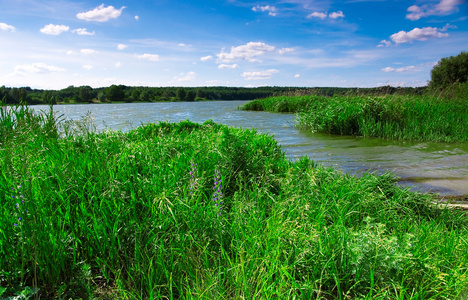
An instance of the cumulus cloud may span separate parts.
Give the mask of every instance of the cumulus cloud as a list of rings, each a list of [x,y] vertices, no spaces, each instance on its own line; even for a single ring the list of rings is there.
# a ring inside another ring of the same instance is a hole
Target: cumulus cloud
[[[119,9],[114,8],[113,6],[109,6],[105,7],[103,3],[101,5],[94,9],[87,12],[79,13],[75,16],[79,19],[90,21],[105,22],[111,19],[117,18],[121,15],[122,11],[125,7],[126,6],[123,6]]]
[[[0,23],[0,30],[6,31],[10,31],[14,32],[15,31],[15,27],[11,25],[9,25],[5,23]]]
[[[187,74],[181,73],[180,76],[175,77],[175,79],[179,82],[189,81],[193,81],[196,77],[198,75],[194,72],[193,71],[186,73]]]
[[[144,55],[139,55],[138,58],[143,59],[145,59],[151,61],[156,62],[160,60],[159,55],[155,54],[142,54]]]
[[[393,44],[392,43],[391,41],[384,40],[383,39],[377,47],[385,47],[383,46],[387,47]]]
[[[225,63],[230,63],[236,61],[241,61],[243,60],[251,62],[258,62],[259,60],[255,58],[262,55],[275,50],[275,47],[266,44],[261,42],[250,42],[246,44],[236,47],[232,47],[229,53],[223,51],[217,55],[218,59],[218,62]]]
[[[300,74],[297,74],[293,77],[298,78],[302,77],[301,76]]]
[[[235,64],[230,65],[228,64],[221,64],[217,67],[220,69],[234,69],[239,68],[239,65]]]
[[[253,11],[257,12],[261,11],[262,12],[269,12],[267,13],[271,16],[275,16],[279,13],[277,13],[277,8],[273,6],[267,5],[265,6],[257,6],[252,8]]]
[[[94,30],[93,32],[88,32],[86,28],[80,28],[76,29],[71,32],[76,33],[79,35],[95,35],[95,34]]]
[[[61,72],[65,71],[64,69],[56,66],[50,65],[48,65],[44,63],[32,63],[34,64],[26,65],[17,65],[15,68],[15,73],[20,74],[20,75],[26,73],[44,73],[57,72]]]
[[[209,55],[207,56],[201,57],[200,60],[203,61],[208,61],[213,59],[213,56]]]
[[[89,55],[96,54],[99,52],[93,49],[81,49],[80,52],[85,55]]]
[[[117,49],[119,50],[123,50],[128,47],[126,46],[128,45],[122,44],[118,44]]]
[[[137,15],[136,14],[134,18],[136,18],[134,19],[138,21],[139,20],[139,16]]]
[[[328,16],[327,15],[326,13],[314,12],[310,14],[306,17],[309,18],[319,18],[323,20],[324,19]]]
[[[430,38],[444,38],[449,36],[448,32],[447,34],[442,32],[445,31],[451,26],[448,24],[441,29],[435,27],[431,27],[415,28],[408,32],[404,31],[400,31],[390,36],[390,38],[394,43],[399,44],[411,42],[415,40],[424,41]]]
[[[69,26],[63,25],[57,25],[49,24],[40,29],[40,32],[45,34],[52,35],[59,35],[63,32],[65,32],[69,30]]]
[[[332,19],[344,18],[345,16],[342,11],[336,11],[338,12],[334,12],[330,14],[329,13],[329,17]]]
[[[275,69],[270,69],[268,70],[252,72],[243,72],[241,76],[245,78],[243,79],[250,80],[260,80],[269,79],[275,74],[279,72],[279,70]]]
[[[308,15],[307,18],[319,18],[323,20],[328,17],[332,19],[344,18],[345,16],[342,11],[336,11],[338,12],[333,12],[327,15],[326,13],[320,12],[314,12]]]
[[[423,17],[434,15],[446,15],[457,12],[459,10],[457,6],[463,4],[465,0],[441,0],[438,4],[434,5],[421,5],[423,6],[414,5],[410,6],[407,10],[409,12],[406,16],[407,19],[412,20],[418,20]]]
[[[408,67],[396,68],[388,67],[381,69],[381,71],[386,72],[405,72],[414,71],[418,69],[414,66],[406,66]]]

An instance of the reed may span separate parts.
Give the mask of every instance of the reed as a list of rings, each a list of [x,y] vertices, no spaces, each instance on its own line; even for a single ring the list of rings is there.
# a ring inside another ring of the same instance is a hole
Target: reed
[[[287,97],[279,97],[257,100],[246,104],[242,109],[249,110],[254,109],[281,112],[297,112],[297,120],[300,127],[324,133],[370,137],[378,137],[390,139],[450,142],[468,142],[468,128],[464,125],[468,123],[468,103],[463,100],[446,100],[429,96],[401,95],[385,96],[349,96],[327,97],[309,96]]]
[[[36,117],[23,106],[1,120],[0,159],[0,297],[8,297],[22,293],[26,298],[57,299],[272,299],[434,299],[438,298],[453,299],[466,292],[468,285],[468,258],[466,254],[468,217],[459,211],[434,206],[432,195],[414,193],[396,186],[391,174],[377,176],[370,174],[357,178],[315,164],[306,157],[294,163],[288,161],[271,136],[208,122],[198,124],[189,122],[145,124],[127,133],[110,131],[74,134],[63,130],[51,111],[49,117]]]

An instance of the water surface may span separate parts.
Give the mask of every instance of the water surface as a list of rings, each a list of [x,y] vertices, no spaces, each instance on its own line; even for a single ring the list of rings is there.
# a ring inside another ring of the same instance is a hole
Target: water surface
[[[449,144],[445,143],[393,141],[346,136],[325,135],[299,129],[295,125],[295,118],[293,114],[280,114],[276,113],[240,111],[236,108],[248,101],[215,101],[217,102],[169,103],[96,104],[55,105],[54,110],[66,119],[77,120],[90,113],[98,130],[106,129],[127,131],[144,123],[163,121],[178,122],[182,120],[188,120],[201,123],[211,119],[215,122],[241,128],[256,128],[259,132],[272,134],[281,146],[288,158],[294,160],[303,156],[308,156],[316,162],[328,166],[332,166],[345,172],[358,175],[368,171],[378,173],[391,172],[400,178],[399,184],[416,190],[433,192],[448,196],[468,196],[468,143]],[[37,110],[49,110],[48,106],[33,106]]]

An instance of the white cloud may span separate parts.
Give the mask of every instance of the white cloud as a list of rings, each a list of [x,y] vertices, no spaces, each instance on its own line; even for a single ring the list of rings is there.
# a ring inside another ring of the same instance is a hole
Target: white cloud
[[[220,69],[234,69],[239,68],[239,65],[235,64],[230,65],[226,64],[221,64],[217,67]]]
[[[71,50],[69,50],[68,52],[67,50],[67,55],[73,55],[77,53]]]
[[[410,6],[407,10],[409,12],[406,16],[407,19],[412,20],[418,20],[423,17],[434,15],[447,15],[453,13],[458,12],[458,8],[456,6],[464,3],[464,0],[442,0],[436,5],[424,5],[420,6],[414,5]]]
[[[80,52],[85,55],[89,55],[96,54],[99,52],[93,49],[81,49]]]
[[[401,31],[390,36],[390,39],[397,44],[412,42],[414,40],[424,41],[430,38],[442,38],[450,36],[448,33],[442,33],[442,31],[446,31],[449,26],[448,24],[441,29],[433,27],[415,28],[409,32]]]
[[[93,66],[91,65],[83,65],[83,67],[82,65],[83,69],[89,70],[93,69]]]
[[[118,18],[121,15],[122,11],[125,7],[126,6],[122,6],[120,9],[116,9],[112,6],[104,7],[104,4],[101,4],[100,6],[90,11],[82,13],[79,13],[75,16],[79,19],[90,21],[105,22],[109,20],[114,18]]]
[[[418,69],[414,66],[406,66],[408,67],[396,68],[388,67],[381,69],[381,71],[386,72],[403,72],[414,71]]]
[[[40,29],[41,34],[42,33],[52,35],[58,35],[69,30],[69,26],[61,25],[57,25],[49,24]]]
[[[293,77],[298,78],[302,77],[301,76],[300,74],[297,74]]]
[[[160,60],[159,57],[159,55],[155,54],[142,54],[144,55],[139,55],[138,58],[142,59],[146,59],[150,61],[156,62]]]
[[[123,50],[128,47],[126,46],[128,45],[122,44],[118,44],[117,49],[119,50]]]
[[[267,5],[265,6],[257,6],[252,8],[252,10],[256,12],[260,11],[263,12],[267,11],[268,12],[270,16],[276,16],[277,14],[277,8],[273,6]]]
[[[208,61],[213,59],[213,56],[209,55],[208,56],[202,57],[199,59],[202,61]]]
[[[278,50],[278,53],[282,55],[283,54],[290,52],[294,52],[296,50],[293,48],[282,48]]]
[[[6,31],[10,31],[14,32],[15,31],[15,27],[7,24],[5,23],[0,23],[0,30]]]
[[[327,16],[327,14],[326,13],[314,12],[310,14],[306,17],[309,18],[313,18],[313,17],[322,19],[322,20],[326,18]]]
[[[93,32],[88,32],[86,28],[80,28],[76,29],[71,32],[76,33],[79,35],[95,35],[95,34],[94,30]]]
[[[387,47],[391,45],[393,43],[390,41],[384,40],[383,39],[377,47],[385,47],[383,46]]]
[[[314,12],[308,15],[306,18],[319,18],[323,20],[328,17],[332,19],[344,18],[345,16],[342,11],[336,11],[338,12],[333,12],[327,15],[326,13],[320,12]]]
[[[121,62],[117,62],[113,65],[117,68],[121,67]]]
[[[137,15],[136,14],[134,18],[136,18],[134,19],[138,21],[139,20],[139,16]]]
[[[62,72],[66,70],[64,69],[56,66],[50,65],[48,65],[44,63],[32,63],[34,64],[26,65],[17,65],[15,68],[15,73],[22,75],[22,74],[27,73],[41,73],[58,72]]]
[[[330,14],[329,15],[329,16],[331,19],[344,18],[345,16],[342,11],[336,11],[338,12],[334,12]]]
[[[236,47],[232,47],[230,53],[227,53],[223,51],[217,55],[219,62],[228,63],[241,60],[245,60],[251,62],[258,62],[259,60],[255,58],[259,56],[275,50],[275,47],[266,44],[261,42],[250,42],[245,45],[243,45]]]
[[[270,69],[268,70],[253,72],[243,72],[241,76],[245,78],[243,79],[250,80],[260,80],[269,79],[275,74],[279,72],[279,70],[274,69]]]
[[[178,76],[174,78],[179,82],[188,81],[192,81],[196,78],[197,74],[195,72],[191,71],[186,74],[182,73],[181,72],[180,77]]]

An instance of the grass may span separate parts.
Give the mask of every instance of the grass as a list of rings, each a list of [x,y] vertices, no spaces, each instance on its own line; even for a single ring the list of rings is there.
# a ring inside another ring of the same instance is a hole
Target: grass
[[[406,95],[368,96],[350,96],[326,97],[310,96],[294,96],[290,97],[282,96],[256,100],[243,106],[244,110],[261,110],[279,112],[292,112],[297,113],[298,126],[318,132],[325,133],[347,135],[355,135],[367,137],[378,137],[390,139],[451,142],[468,142],[468,128],[464,125],[468,123],[468,103],[464,100],[446,100],[428,96]]]
[[[272,137],[249,130],[232,128],[209,121],[202,124],[188,122],[147,124],[125,133],[117,131],[97,133],[57,120],[52,111],[42,117],[36,116],[26,107],[2,108],[0,147],[0,298],[22,293],[28,298],[57,299],[457,299],[468,292],[468,257],[466,253],[468,237],[468,217],[461,212],[433,206],[433,196],[411,192],[395,186],[395,178],[388,174],[377,176],[370,174],[357,178],[315,164],[306,157],[294,163],[288,161]]]

